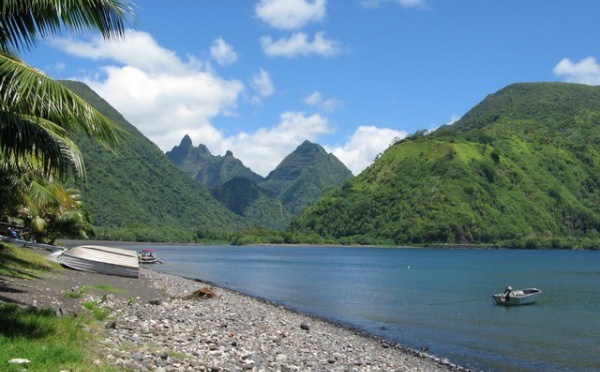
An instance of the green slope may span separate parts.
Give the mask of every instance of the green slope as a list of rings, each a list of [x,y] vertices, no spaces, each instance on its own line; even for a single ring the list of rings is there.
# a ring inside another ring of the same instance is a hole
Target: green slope
[[[332,154],[328,154],[320,145],[305,141],[299,146],[278,165],[275,170],[271,172],[260,186],[279,196],[286,208],[292,215],[296,215],[309,205],[318,199],[326,189],[339,186],[345,181],[353,177],[347,167]]]
[[[246,218],[253,226],[279,230],[284,230],[292,216],[287,212],[280,199],[267,190],[264,190],[253,181],[243,177],[236,177],[213,189],[213,195],[230,210],[237,214]]]
[[[167,157],[181,170],[212,190],[215,197],[233,212],[246,218],[248,225],[280,230],[287,226],[292,216],[298,213],[307,206],[318,199],[327,188],[340,186],[343,181],[353,177],[351,171],[333,155],[328,153],[319,145],[306,141],[299,146],[290,154],[264,179],[245,166],[229,152],[224,156],[213,156],[204,145],[194,147],[189,136],[185,136],[179,145],[166,153]]]
[[[119,113],[87,86],[79,82],[63,81],[64,84],[126,130],[128,134],[119,147],[116,155],[84,137],[78,137],[76,142],[84,155],[87,172],[87,184],[77,185],[81,189],[86,204],[90,207],[94,217],[94,224],[99,227],[123,228],[130,227],[161,227],[194,228],[221,230],[235,230],[243,225],[243,219],[232,213],[215,200],[207,188],[196,182],[178,169],[165,157],[161,150],[124,119]]]
[[[572,84],[550,83],[514,84],[488,97],[453,125],[443,127],[428,135],[420,133],[393,145],[370,167],[339,190],[332,192],[298,216],[293,225],[294,231],[311,232],[353,242],[403,244],[426,243],[495,243],[514,246],[588,246],[598,243],[600,224],[600,88]]]

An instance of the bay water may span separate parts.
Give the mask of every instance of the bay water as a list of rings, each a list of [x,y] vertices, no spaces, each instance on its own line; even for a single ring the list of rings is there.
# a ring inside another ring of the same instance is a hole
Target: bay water
[[[600,251],[431,249],[271,246],[183,246],[155,245],[164,264],[151,266],[154,270],[205,281],[337,322],[412,348],[425,350],[429,353],[474,370],[491,371],[600,371]],[[492,294],[503,291],[510,284],[514,289],[536,287],[544,292],[534,305],[507,308],[492,305]],[[130,249],[141,249],[149,245],[139,245]]]

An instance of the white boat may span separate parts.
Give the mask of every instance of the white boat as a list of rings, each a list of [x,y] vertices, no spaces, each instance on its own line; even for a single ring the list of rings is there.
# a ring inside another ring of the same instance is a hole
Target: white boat
[[[509,306],[513,306],[526,305],[535,303],[538,298],[542,292],[540,289],[534,288],[528,288],[520,290],[513,290],[509,285],[503,293],[498,293],[493,295],[493,300],[494,304],[498,305]]]
[[[136,251],[120,248],[90,245],[84,245],[71,248],[55,256],[55,260],[65,266],[77,270],[119,276],[135,278],[139,278],[139,265]]]

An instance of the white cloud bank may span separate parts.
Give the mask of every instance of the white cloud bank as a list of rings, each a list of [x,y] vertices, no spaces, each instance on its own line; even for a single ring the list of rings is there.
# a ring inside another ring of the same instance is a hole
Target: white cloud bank
[[[588,57],[578,62],[574,62],[568,58],[563,59],[554,67],[553,72],[559,76],[564,76],[568,82],[578,83],[590,85],[600,85],[600,66],[594,57]]]
[[[318,55],[328,57],[335,56],[341,53],[342,49],[338,43],[326,37],[324,31],[316,32],[312,42],[306,33],[301,32],[295,33],[288,38],[281,38],[274,41],[270,36],[260,37],[260,43],[265,54],[272,57],[286,57],[291,58],[301,56]]]
[[[310,23],[317,22],[323,19],[326,14],[326,0],[261,0],[255,7],[255,15],[263,22],[274,28],[285,30],[295,30],[303,27]]]
[[[241,80],[221,78],[207,62],[203,62],[192,56],[183,59],[174,52],[162,47],[147,33],[127,31],[124,41],[118,44],[106,42],[100,38],[84,41],[76,41],[69,39],[55,40],[54,45],[72,55],[99,61],[99,67],[73,79],[83,81],[119,111],[127,120],[164,151],[168,151],[180,143],[185,134],[189,135],[195,145],[205,144],[214,155],[223,155],[228,149],[247,166],[257,173],[265,176],[305,140],[318,143],[320,136],[334,133],[327,116],[340,105],[340,101],[324,97],[320,92],[314,92],[303,102],[320,113],[309,113],[288,111],[281,114],[277,123],[268,123],[262,128],[239,132],[228,137],[211,123],[216,117],[238,115],[238,105],[248,88]],[[394,138],[407,135],[401,132],[373,127],[360,127],[347,144],[328,148],[356,175],[374,160],[375,156],[386,149]],[[259,69],[248,83],[259,99],[272,95],[276,89],[267,70]],[[233,49],[218,39],[212,45],[211,59],[217,59],[227,55],[222,61],[232,63]]]

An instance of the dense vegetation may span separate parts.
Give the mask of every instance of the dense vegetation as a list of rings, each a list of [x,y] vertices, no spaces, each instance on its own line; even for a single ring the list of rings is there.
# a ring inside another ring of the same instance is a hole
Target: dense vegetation
[[[6,231],[14,238],[17,230],[26,237],[50,243],[58,236],[66,234],[84,238],[90,224],[89,215],[83,206],[78,190],[64,187],[69,180],[84,178],[85,171],[83,157],[78,146],[73,141],[74,133],[84,133],[102,146],[110,147],[116,145],[121,134],[119,127],[63,85],[19,59],[19,53],[29,50],[47,38],[66,32],[78,32],[89,31],[98,32],[106,40],[123,37],[128,22],[136,19],[131,1],[92,0],[84,2],[59,1],[4,1],[0,3],[0,99],[0,182],[4,185],[0,189],[0,221],[11,230]]]
[[[109,151],[80,135],[76,140],[84,155],[87,172],[87,183],[76,185],[81,189],[84,200],[91,210],[99,238],[110,239],[168,241],[200,241],[206,236],[226,237],[245,225],[243,219],[228,210],[215,200],[207,188],[190,178],[171,164],[159,148],[146,138],[107,103],[84,84],[70,81],[63,81],[63,83],[128,132],[116,152]]]
[[[279,230],[285,229],[291,218],[311,203],[317,200],[327,188],[339,186],[344,181],[352,177],[351,171],[333,155],[328,153],[319,145],[306,141],[285,158],[266,178],[259,176],[246,167],[229,152],[224,156],[213,156],[204,145],[194,147],[189,136],[185,136],[179,145],[166,153],[167,157],[181,170],[211,189],[214,197],[233,212],[245,218],[250,226]]]
[[[453,125],[442,127],[431,133],[419,132],[393,145],[369,168],[339,189],[333,190],[298,216],[290,232],[315,233],[326,238],[348,243],[373,244],[445,244],[485,243],[516,247],[579,247],[588,248],[600,246],[600,88],[573,84],[553,83],[533,83],[512,85],[488,97]]]
[[[332,154],[327,153],[320,145],[305,141],[294,151],[289,155],[266,177],[265,182],[261,186],[279,196],[286,208],[292,215],[296,215],[307,206],[318,199],[327,188],[340,186],[344,181],[353,177],[347,167]]]
[[[259,186],[250,179],[242,177],[236,177],[215,188],[212,192],[216,199],[236,214],[243,216],[254,226],[277,230],[284,230],[292,216],[287,212],[285,207],[279,198],[271,192]]]

